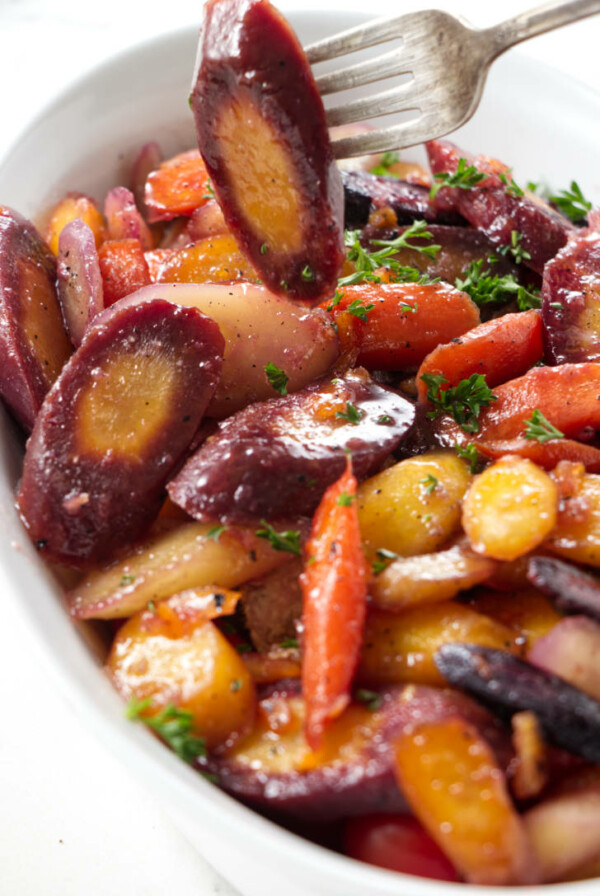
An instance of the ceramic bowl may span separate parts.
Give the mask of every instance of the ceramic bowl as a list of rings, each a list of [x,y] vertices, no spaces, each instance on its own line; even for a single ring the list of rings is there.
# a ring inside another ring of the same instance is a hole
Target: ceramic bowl
[[[446,896],[465,892],[462,885],[443,884],[379,870],[322,849],[278,827],[228,797],[177,759],[146,731],[124,720],[123,705],[102,673],[101,660],[84,628],[76,628],[66,613],[57,586],[36,555],[13,509],[13,497],[20,470],[23,441],[5,414],[0,417],[0,559],[14,595],[40,645],[47,668],[80,717],[116,755],[161,798],[164,806],[198,850],[246,896],[281,893],[290,896]],[[167,35],[122,53],[73,84],[35,119],[0,163],[0,200],[39,222],[50,205],[68,189],[100,196],[120,179],[139,144],[157,138],[167,154],[193,145],[193,127],[187,101],[195,54],[195,28]],[[496,156],[513,165],[517,183],[535,179],[562,188],[576,176],[585,193],[598,202],[600,197],[597,163],[600,96],[546,67],[512,52],[494,65],[479,111],[455,138],[464,148]],[[360,21],[360,17],[324,11],[289,15],[305,43]],[[590,896],[597,891],[597,880],[534,890],[558,896]],[[531,888],[499,888],[494,893],[531,896]],[[469,896],[490,896],[487,888],[469,887]],[[419,157],[418,151],[408,150],[405,157]]]

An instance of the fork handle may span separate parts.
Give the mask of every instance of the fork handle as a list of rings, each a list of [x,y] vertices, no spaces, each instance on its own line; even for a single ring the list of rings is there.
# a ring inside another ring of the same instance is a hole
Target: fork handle
[[[487,30],[493,46],[493,57],[497,56],[514,45],[535,36],[600,12],[600,0],[570,0],[570,2],[551,2],[509,19]]]

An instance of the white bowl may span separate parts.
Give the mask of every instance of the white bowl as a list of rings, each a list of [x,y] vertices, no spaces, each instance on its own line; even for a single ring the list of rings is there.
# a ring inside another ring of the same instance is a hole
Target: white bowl
[[[20,470],[21,440],[5,413],[0,417],[0,561],[12,586],[12,592],[38,640],[49,669],[78,714],[117,755],[161,797],[165,807],[202,854],[246,896],[366,896],[428,896],[464,892],[463,885],[444,884],[386,872],[349,860],[298,838],[242,806],[194,773],[144,730],[124,720],[122,702],[109,685],[82,629],[77,629],[65,613],[59,591],[33,549],[13,509],[13,497]],[[77,82],[34,121],[0,163],[0,200],[37,221],[61,194],[74,188],[100,197],[119,177],[141,142],[156,138],[167,153],[194,145],[193,130],[187,99],[195,52],[196,29],[187,29],[128,50]],[[517,182],[539,180],[561,189],[576,176],[585,194],[600,203],[600,184],[597,161],[600,96],[546,67],[513,53],[494,65],[480,110],[455,139],[467,149],[494,155],[513,165]],[[359,21],[361,17],[324,12],[289,15],[304,43]],[[597,891],[597,881],[552,886],[555,896],[590,896]],[[497,888],[495,893],[528,896],[548,888]],[[488,888],[469,887],[472,896],[488,896]]]

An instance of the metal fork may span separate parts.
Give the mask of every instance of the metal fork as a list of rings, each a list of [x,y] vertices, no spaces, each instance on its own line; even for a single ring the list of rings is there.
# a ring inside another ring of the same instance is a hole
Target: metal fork
[[[376,58],[354,64],[334,72],[316,76],[316,82],[322,96],[401,75],[412,75],[407,82],[368,97],[353,100],[327,110],[327,122],[331,126],[366,120],[391,113],[408,112],[416,113],[411,119],[397,125],[334,140],[333,147],[336,159],[411,146],[449,133],[467,121],[474,113],[479,103],[489,66],[500,54],[521,41],[600,12],[600,0],[573,0],[549,3],[487,29],[474,29],[465,21],[439,10],[427,10],[389,18],[380,18],[312,44],[305,50],[310,63],[314,64],[393,40],[402,39],[402,46]]]

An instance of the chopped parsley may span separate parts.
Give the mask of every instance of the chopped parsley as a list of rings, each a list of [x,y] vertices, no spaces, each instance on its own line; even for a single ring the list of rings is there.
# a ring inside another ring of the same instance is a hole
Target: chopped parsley
[[[337,500],[336,504],[340,506],[344,506],[348,507],[351,506],[357,495],[351,495],[344,491],[340,495]]]
[[[365,305],[358,299],[354,299],[347,309],[346,309],[348,313],[366,322],[368,313],[376,306],[372,303]]]
[[[419,482],[424,485],[426,489],[424,489],[427,494],[432,494],[436,488],[439,481],[433,474],[429,474],[423,479]]]
[[[433,411],[428,412],[427,416],[432,419],[444,414],[450,414],[465,432],[479,432],[478,416],[481,410],[497,399],[487,385],[484,374],[473,374],[467,379],[461,380],[456,386],[443,390],[442,385],[449,382],[443,374],[423,374],[421,378],[427,387],[427,399],[434,407]]]
[[[453,187],[463,189],[471,189],[489,176],[486,174],[478,171],[474,165],[467,165],[467,160],[461,157],[459,161],[455,172],[440,172],[434,175],[434,179],[436,182],[432,187],[430,193],[430,198],[434,199],[438,192],[443,187]]]
[[[273,526],[264,520],[260,520],[263,528],[256,530],[255,534],[259,537],[266,539],[276,551],[284,551],[299,556],[301,555],[300,534],[300,530],[289,530],[278,532],[273,528]]]
[[[314,280],[314,274],[312,270],[308,264],[301,270],[301,276],[304,281],[309,282]]]
[[[498,251],[505,256],[509,254],[513,256],[515,263],[520,264],[524,261],[529,260],[531,257],[530,253],[522,247],[521,243],[522,239],[522,235],[518,230],[513,230],[511,233],[511,241],[509,245],[501,246]]]
[[[379,164],[370,169],[371,174],[382,176],[390,176],[397,177],[397,175],[389,169],[400,160],[397,152],[392,151],[383,153]]]
[[[217,198],[215,196],[214,189],[210,180],[208,180],[205,185],[205,192],[201,197],[208,200]]]
[[[264,367],[265,373],[270,384],[280,395],[285,396],[287,393],[287,386],[289,378],[284,371],[271,362],[268,362]]]
[[[337,411],[335,415],[337,418],[341,418],[354,425],[358,424],[364,415],[364,411],[358,410],[352,402],[347,402],[345,412]]]
[[[264,255],[267,253],[268,249],[268,245],[265,243],[263,243],[260,247],[260,252],[263,256]]]
[[[419,220],[414,222],[393,240],[371,240],[371,246],[381,248],[371,251],[364,248],[360,240],[360,230],[346,230],[345,243],[348,250],[347,259],[355,265],[355,272],[337,281],[340,287],[366,282],[381,282],[381,278],[375,272],[381,268],[386,268],[390,273],[393,282],[432,282],[416,268],[401,265],[393,257],[403,249],[412,249],[434,260],[441,247],[437,245],[417,245],[410,241],[417,239],[432,240],[433,236],[428,229],[425,221]]]
[[[551,195],[549,199],[556,207],[572,221],[576,223],[585,220],[592,207],[592,203],[585,199],[577,182],[573,180],[570,185],[570,190],[564,190],[555,195]]]
[[[410,313],[408,312],[416,313],[418,308],[418,303],[416,302],[413,304],[402,302],[399,307],[399,310],[403,313]]]
[[[211,539],[215,541],[219,541],[221,534],[227,530],[227,525],[221,525],[219,526],[215,526],[210,529],[207,533],[207,538]]]
[[[252,645],[246,642],[243,642],[236,645],[236,651],[240,654],[244,654],[249,653],[254,651]]]
[[[563,438],[564,434],[549,422],[542,412],[537,408],[532,411],[531,418],[525,421],[525,438],[544,443],[553,439]]]
[[[389,424],[393,422],[393,418],[390,416],[386,414],[382,414],[377,418],[376,423],[380,425],[385,425]]]
[[[242,680],[240,679],[233,679],[230,683],[230,691],[234,693],[235,693],[241,690],[242,686]]]
[[[457,455],[468,462],[470,466],[470,470],[471,474],[475,474],[477,471],[479,460],[479,455],[475,444],[471,442],[464,447],[460,446],[457,442],[454,446]]]
[[[125,587],[134,583],[136,577],[132,574],[123,574],[119,583],[119,587]]]
[[[291,637],[287,637],[280,643],[280,647],[284,649],[295,649],[299,647],[299,643],[297,639]]]
[[[382,704],[382,697],[379,693],[365,689],[358,689],[355,694],[356,700],[362,703],[372,712],[378,710]]]
[[[540,307],[541,301],[539,290],[529,290],[520,284],[512,274],[507,274],[503,276],[493,275],[489,269],[483,271],[484,260],[480,259],[471,263],[463,275],[463,279],[456,277],[455,286],[468,294],[479,307],[489,304],[504,304],[512,300],[516,300],[519,310],[523,311]],[[494,264],[497,260],[492,254],[488,259],[488,264]]]
[[[524,197],[524,190],[517,185],[510,175],[511,171],[500,173],[499,178],[506,188],[506,193],[516,198]]]
[[[385,570],[391,561],[397,559],[398,555],[391,551],[383,548],[376,551],[376,555],[377,559],[373,561],[372,568],[374,575],[378,575]]]
[[[195,759],[206,755],[206,744],[204,738],[195,736],[191,733],[192,729],[193,717],[192,713],[178,708],[171,703],[154,715],[148,716],[142,714],[152,707],[152,698],[140,699],[132,697],[126,709],[126,717],[134,721],[141,721],[158,734],[173,750],[180,758],[189,763],[193,763]]]

